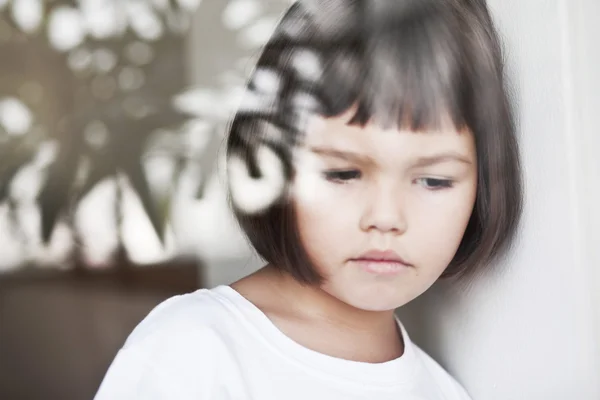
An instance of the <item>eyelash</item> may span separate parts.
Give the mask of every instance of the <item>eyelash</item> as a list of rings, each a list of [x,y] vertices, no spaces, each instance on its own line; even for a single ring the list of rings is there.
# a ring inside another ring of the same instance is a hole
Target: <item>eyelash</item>
[[[359,170],[337,170],[325,171],[324,174],[325,179],[332,182],[340,184],[346,184],[350,181],[354,179],[359,179],[362,175]],[[433,191],[441,190],[445,189],[452,188],[454,184],[454,181],[448,179],[430,178],[419,178],[415,181],[429,181],[430,185],[433,181],[433,187],[427,188],[426,189]]]
[[[330,171],[324,171],[324,175],[327,180],[338,183],[345,183],[353,179],[359,179],[362,175],[360,171],[356,170],[332,170]]]
[[[431,181],[438,183],[438,185],[433,185],[436,187],[432,188],[427,189],[433,191],[434,191],[452,188],[454,183],[452,180],[445,179],[431,178],[420,178],[416,180],[420,180]]]

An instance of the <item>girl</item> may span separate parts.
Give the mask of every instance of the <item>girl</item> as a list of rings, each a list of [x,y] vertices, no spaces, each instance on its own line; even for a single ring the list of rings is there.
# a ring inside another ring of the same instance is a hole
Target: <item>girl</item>
[[[230,285],[179,296],[162,303],[135,329],[115,359],[97,394],[97,399],[260,399],[378,399],[468,400],[467,392],[438,364],[413,343],[393,312],[426,291],[438,278],[466,277],[506,250],[515,233],[521,210],[521,182],[517,143],[506,91],[499,41],[484,0],[302,0],[289,8],[259,59],[229,133],[227,151],[230,196],[234,211],[255,250],[268,262],[261,270]]]

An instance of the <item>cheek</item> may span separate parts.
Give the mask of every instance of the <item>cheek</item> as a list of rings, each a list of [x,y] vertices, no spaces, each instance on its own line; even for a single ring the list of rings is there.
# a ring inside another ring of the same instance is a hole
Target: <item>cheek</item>
[[[422,257],[425,265],[439,265],[442,269],[451,261],[461,241],[472,212],[474,200],[474,196],[469,189],[445,199],[434,206],[423,201],[416,207],[420,207],[420,211],[413,213],[414,219],[410,222],[410,227],[417,238],[421,238],[412,243],[419,248],[414,250]]]
[[[321,182],[313,182],[307,185],[315,190],[308,191],[303,189],[295,182],[294,206],[299,234],[304,247],[312,258],[320,261],[318,266],[323,274],[328,265],[335,265],[337,259],[346,255],[348,244],[357,237],[355,233],[357,228],[356,219],[353,215],[357,213],[356,203],[349,201],[350,196],[343,196],[343,190],[320,178]]]
[[[348,196],[340,196],[340,193],[335,190],[325,188],[309,196],[295,196],[294,201],[299,230],[302,235],[312,243],[327,245],[338,238],[348,235],[356,218],[351,217],[357,212],[355,203],[348,201]]]

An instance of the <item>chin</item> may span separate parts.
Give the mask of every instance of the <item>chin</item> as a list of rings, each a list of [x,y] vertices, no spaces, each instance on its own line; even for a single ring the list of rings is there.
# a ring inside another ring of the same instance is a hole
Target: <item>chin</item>
[[[346,279],[332,280],[322,287],[323,290],[344,303],[354,308],[365,311],[376,312],[385,312],[392,311],[408,303],[414,296],[414,292],[406,282],[399,282],[396,280],[390,280],[375,282],[362,279],[353,279]]]

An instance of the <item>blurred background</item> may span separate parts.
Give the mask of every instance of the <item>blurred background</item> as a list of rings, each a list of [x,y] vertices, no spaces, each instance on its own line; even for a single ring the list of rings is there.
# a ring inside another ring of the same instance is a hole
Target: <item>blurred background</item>
[[[232,281],[256,269],[261,261],[254,257],[231,216],[226,200],[222,160],[224,133],[254,59],[272,32],[288,0],[0,0],[0,399],[91,399],[114,355],[131,330],[157,303],[173,295]]]

